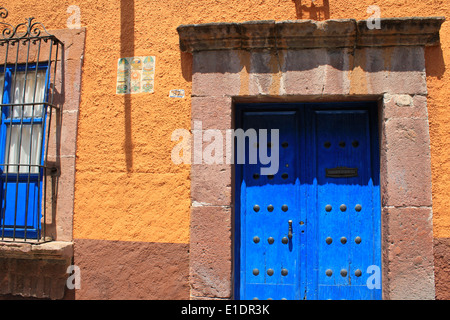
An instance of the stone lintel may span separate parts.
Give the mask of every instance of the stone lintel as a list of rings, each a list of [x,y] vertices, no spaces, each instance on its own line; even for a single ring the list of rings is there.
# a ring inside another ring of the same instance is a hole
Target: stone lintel
[[[73,254],[73,242],[57,241],[52,241],[39,244],[30,243],[12,242],[5,241],[0,243],[0,257],[4,258],[19,259],[35,259],[66,260],[72,260]]]
[[[369,29],[370,21],[365,20],[345,19],[320,21],[308,20],[276,21],[272,20],[258,21],[251,21],[239,23],[215,23],[184,25],[180,25],[177,29],[180,39],[180,47],[183,52],[189,52],[213,50],[251,50],[264,49],[268,50],[279,49],[338,48],[400,46],[434,46],[440,44],[439,31],[445,17],[412,17],[410,18],[380,18],[380,29]]]

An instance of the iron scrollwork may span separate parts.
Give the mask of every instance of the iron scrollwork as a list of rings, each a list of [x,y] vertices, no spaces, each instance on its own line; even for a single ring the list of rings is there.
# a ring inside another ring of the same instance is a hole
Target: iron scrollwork
[[[1,21],[0,20],[0,24],[3,28],[1,32],[0,40],[26,40],[41,37],[53,37],[53,35],[49,34],[42,23],[34,21],[35,17],[31,17],[26,19],[27,21],[14,26],[8,23]],[[8,12],[6,8],[0,6],[0,18],[4,19],[8,17]]]

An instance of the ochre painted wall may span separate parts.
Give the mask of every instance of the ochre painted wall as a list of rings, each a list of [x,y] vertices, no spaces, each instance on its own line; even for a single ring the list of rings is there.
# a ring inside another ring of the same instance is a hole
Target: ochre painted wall
[[[181,24],[258,20],[331,19],[351,18],[360,20],[368,18],[367,6],[379,5],[382,17],[430,16],[445,16],[450,20],[450,1],[443,0],[317,0],[313,6],[309,0],[213,0],[153,1],[137,0],[117,1],[82,0],[66,1],[58,0],[37,2],[29,0],[7,0],[2,3],[9,11],[8,23],[18,23],[31,16],[44,23],[48,29],[64,29],[70,14],[66,12],[69,5],[78,5],[81,10],[81,25],[86,28],[86,44],[82,80],[82,91],[77,146],[74,227],[74,238],[165,243],[188,243],[190,198],[189,165],[173,165],[170,156],[175,142],[171,141],[172,130],[190,127],[191,57],[180,53],[176,28]],[[426,52],[429,113],[432,163],[434,238],[439,239],[450,238],[450,212],[447,208],[450,201],[450,112],[448,106],[450,99],[450,22],[444,22],[441,31],[441,47],[428,48]],[[155,92],[151,94],[115,95],[115,89],[118,57],[156,55]],[[186,89],[186,99],[168,98],[170,89]]]

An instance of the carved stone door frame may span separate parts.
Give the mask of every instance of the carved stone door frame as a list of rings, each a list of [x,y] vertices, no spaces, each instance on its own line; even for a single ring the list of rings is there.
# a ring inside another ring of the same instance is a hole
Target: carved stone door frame
[[[429,126],[428,122],[424,46],[439,46],[439,29],[445,19],[439,17],[381,19],[381,29],[368,29],[366,21],[344,20],[330,20],[319,22],[309,20],[287,21],[259,21],[239,23],[216,23],[196,25],[183,25],[178,28],[181,50],[193,53],[192,98],[192,129],[195,121],[202,121],[202,130],[217,129],[224,131],[233,128],[234,103],[254,102],[378,101],[380,142],[382,226],[382,253],[383,299],[435,299],[433,250],[431,174]],[[191,172],[190,281],[192,299],[233,299],[233,247],[234,235],[233,164],[192,164]]]

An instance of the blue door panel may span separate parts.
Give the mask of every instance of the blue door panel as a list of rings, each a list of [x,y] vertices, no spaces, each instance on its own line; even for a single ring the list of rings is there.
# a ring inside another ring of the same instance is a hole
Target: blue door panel
[[[381,299],[381,289],[368,289],[366,282],[370,274],[366,272],[371,265],[381,267],[379,176],[376,106],[369,104],[344,104],[249,105],[237,106],[237,127],[246,130],[279,129],[279,171],[272,176],[260,175],[261,168],[267,166],[260,163],[250,164],[247,152],[244,164],[236,164],[236,231],[236,270],[236,298],[245,299]],[[263,146],[253,141],[254,152],[259,152]]]
[[[293,238],[286,243],[282,243],[282,238],[289,236],[289,219],[298,223],[299,212],[298,195],[299,182],[296,161],[297,152],[288,151],[297,146],[297,118],[295,112],[244,112],[243,117],[243,129],[268,130],[269,136],[264,146],[259,139],[256,146],[250,144],[249,148],[255,147],[254,151],[259,151],[271,153],[272,148],[267,145],[272,142],[270,130],[275,129],[279,130],[279,158],[284,160],[279,165],[279,172],[273,176],[261,174],[261,168],[267,166],[260,163],[243,165],[243,183],[241,187],[241,208],[243,209],[241,217],[241,251],[242,263],[248,267],[241,269],[242,292],[241,299],[252,299],[273,296],[274,299],[281,296],[288,299],[295,299],[298,294],[299,277],[298,272],[298,242],[295,234],[296,230],[292,227]],[[246,157],[246,164],[250,160]]]
[[[359,285],[365,285],[363,273],[371,265],[380,265],[374,252],[378,247],[374,239],[374,214],[372,170],[371,163],[371,148],[369,110],[343,110],[335,111],[331,110],[321,111],[313,110],[313,131],[310,136],[315,144],[316,155],[317,203],[316,211],[318,215],[317,225],[319,230],[318,255],[318,274],[317,285],[322,286],[318,293],[317,299],[329,299],[328,293],[335,292],[336,288],[330,291],[324,290],[324,286],[349,286],[346,290],[340,288],[341,292],[346,292],[345,299],[350,299],[352,290]],[[325,169],[343,168],[357,169],[357,177],[327,177]],[[361,298],[356,292],[360,293],[362,289],[355,291],[355,298]],[[358,276],[354,276],[357,269],[362,273]],[[362,242],[354,240],[358,237]]]

